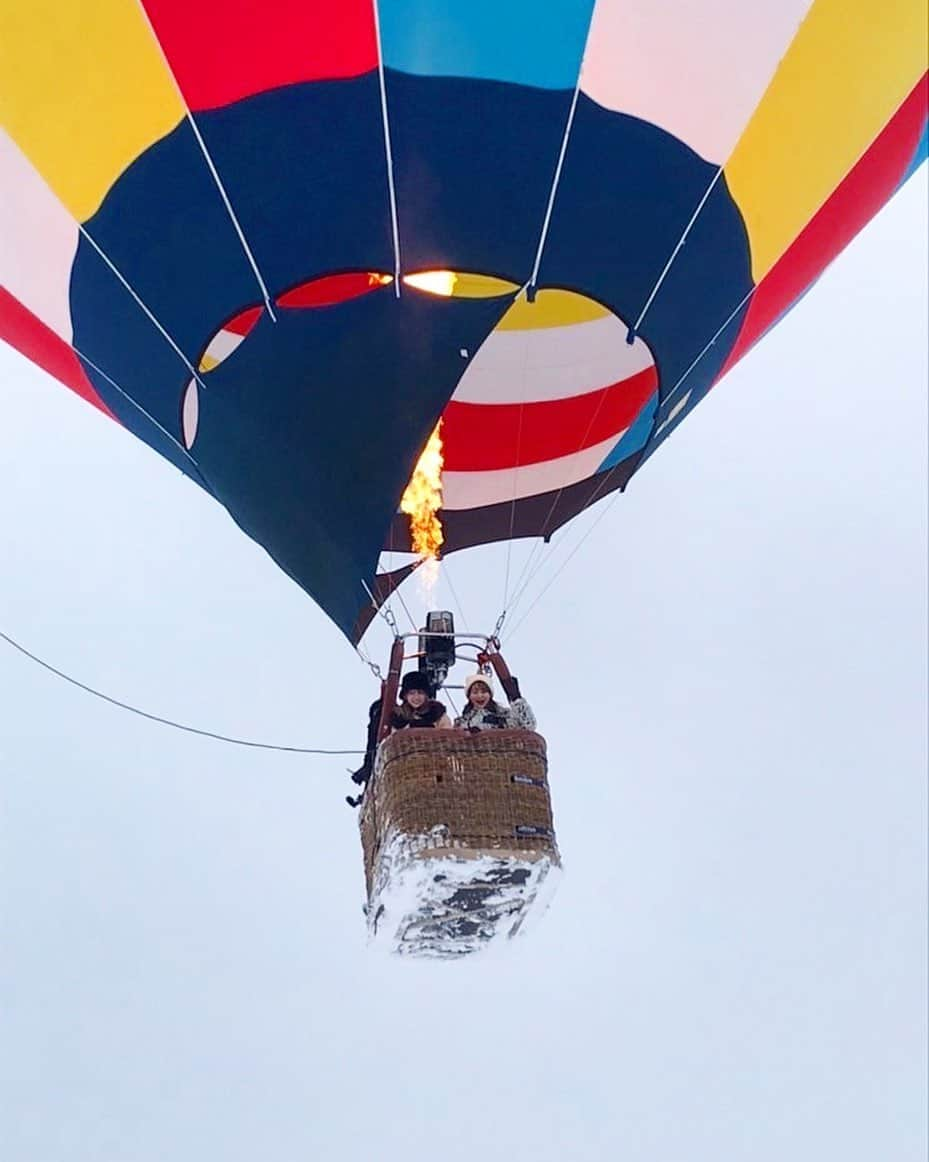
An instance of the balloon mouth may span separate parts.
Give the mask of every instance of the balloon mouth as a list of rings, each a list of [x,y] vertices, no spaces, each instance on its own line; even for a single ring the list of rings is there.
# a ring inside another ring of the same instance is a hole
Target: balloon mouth
[[[658,388],[658,371],[652,351],[642,337],[631,336],[627,322],[600,303],[576,291],[543,288],[531,298],[520,292],[478,351],[469,356],[457,387],[443,414],[443,506],[445,510],[482,508],[550,493],[597,475],[619,455],[625,457],[642,448],[649,435]]]
[[[394,275],[383,272],[364,270],[325,274],[304,281],[277,295],[274,300],[275,309],[285,311],[331,308],[395,284]],[[490,298],[511,295],[520,289],[517,284],[497,277],[439,269],[407,273],[401,277],[402,285],[412,291],[439,297]],[[264,303],[252,303],[240,309],[216,329],[202,350],[196,364],[198,376],[207,377],[237,351],[267,312]],[[191,451],[196,439],[199,421],[198,381],[196,376],[188,383],[181,401],[181,433],[185,450]],[[462,350],[462,357],[467,357],[467,350]]]
[[[478,351],[461,348],[462,375],[418,463],[412,467],[401,509],[409,519],[409,551],[421,560],[437,559],[443,542],[442,512],[511,503],[563,489],[598,474],[617,460],[641,450],[649,436],[659,376],[651,350],[623,319],[598,302],[576,291],[542,288],[530,297],[514,282],[493,276],[447,269],[431,269],[402,275],[404,290],[441,298],[490,298],[508,296],[513,300]],[[212,336],[182,397],[180,423],[183,447],[192,452],[200,423],[199,384],[246,342],[267,309],[252,303],[223,324]],[[275,296],[275,305],[282,311],[325,310],[395,284],[391,273],[362,270],[329,274],[305,281]]]
[[[442,464],[435,489],[439,502],[430,514],[439,527],[442,556],[477,543],[526,536],[548,536],[563,523],[624,482],[654,429],[660,375],[650,345],[631,331],[626,321],[597,301],[575,291],[543,288],[531,299],[519,292],[478,350],[461,352],[463,373],[440,418]],[[423,558],[411,538],[410,518],[399,509],[387,534],[380,565],[383,572],[417,567]],[[469,276],[456,276],[455,294]]]

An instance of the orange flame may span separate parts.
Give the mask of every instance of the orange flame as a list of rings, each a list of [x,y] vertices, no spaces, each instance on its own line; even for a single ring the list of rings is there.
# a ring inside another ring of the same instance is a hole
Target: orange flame
[[[440,420],[429,439],[414,470],[400,503],[401,511],[410,517],[412,551],[418,554],[423,560],[438,559],[444,536],[438,514],[442,501],[442,480],[443,456]]]

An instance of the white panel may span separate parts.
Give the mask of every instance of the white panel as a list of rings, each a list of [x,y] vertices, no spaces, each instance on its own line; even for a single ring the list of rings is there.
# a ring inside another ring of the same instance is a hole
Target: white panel
[[[613,449],[628,429],[624,429],[602,442],[572,455],[523,467],[471,472],[443,471],[443,508],[449,510],[473,508],[500,503],[557,490],[590,477]]]
[[[581,90],[601,105],[654,123],[679,138],[705,159],[721,165],[727,160],[810,6],[812,0],[597,0],[581,78]]]
[[[0,129],[0,190],[2,194],[2,212],[0,216],[0,283],[27,308],[68,343],[73,339],[69,299],[71,270],[79,238],[78,224],[53,194],[11,138]]]
[[[191,450],[196,438],[199,420],[199,404],[198,385],[196,379],[191,379],[185,392],[182,405],[182,429],[184,444],[187,450]]]
[[[626,344],[627,326],[611,315],[594,320],[566,326],[521,330],[496,330],[486,339],[463,376],[452,398],[457,402],[502,404],[536,402],[568,398],[589,393],[621,381],[652,366],[654,361],[646,344],[637,338],[632,345]]]
[[[674,406],[660,425],[656,430],[655,435],[657,436],[675,420],[678,415],[686,406],[691,396],[692,392],[688,391]]]

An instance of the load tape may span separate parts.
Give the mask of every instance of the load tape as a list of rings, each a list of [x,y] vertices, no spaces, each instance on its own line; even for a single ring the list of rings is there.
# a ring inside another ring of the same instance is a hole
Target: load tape
[[[545,788],[547,783],[544,778],[531,776],[523,774],[514,774],[510,777],[512,782],[526,785],[530,785]]]

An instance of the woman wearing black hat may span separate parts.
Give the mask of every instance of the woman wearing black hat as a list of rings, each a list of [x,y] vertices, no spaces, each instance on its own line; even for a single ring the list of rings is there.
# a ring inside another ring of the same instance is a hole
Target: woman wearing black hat
[[[425,727],[443,729],[453,727],[443,703],[435,700],[432,696],[433,691],[426,675],[418,671],[409,671],[402,679],[400,690],[400,703],[391,715],[390,724],[393,730],[415,727],[421,728]]]
[[[388,723],[393,731],[412,727],[450,729],[452,724],[444,705],[432,698],[432,689],[426,675],[417,671],[412,671],[403,676],[400,689],[400,703],[392,712]],[[382,702],[378,699],[370,708],[365,760],[360,768],[351,775],[353,781],[365,789],[371,776],[377,744],[377,735]],[[347,796],[346,800],[351,807],[359,807],[365,794],[363,790],[358,796]]]

